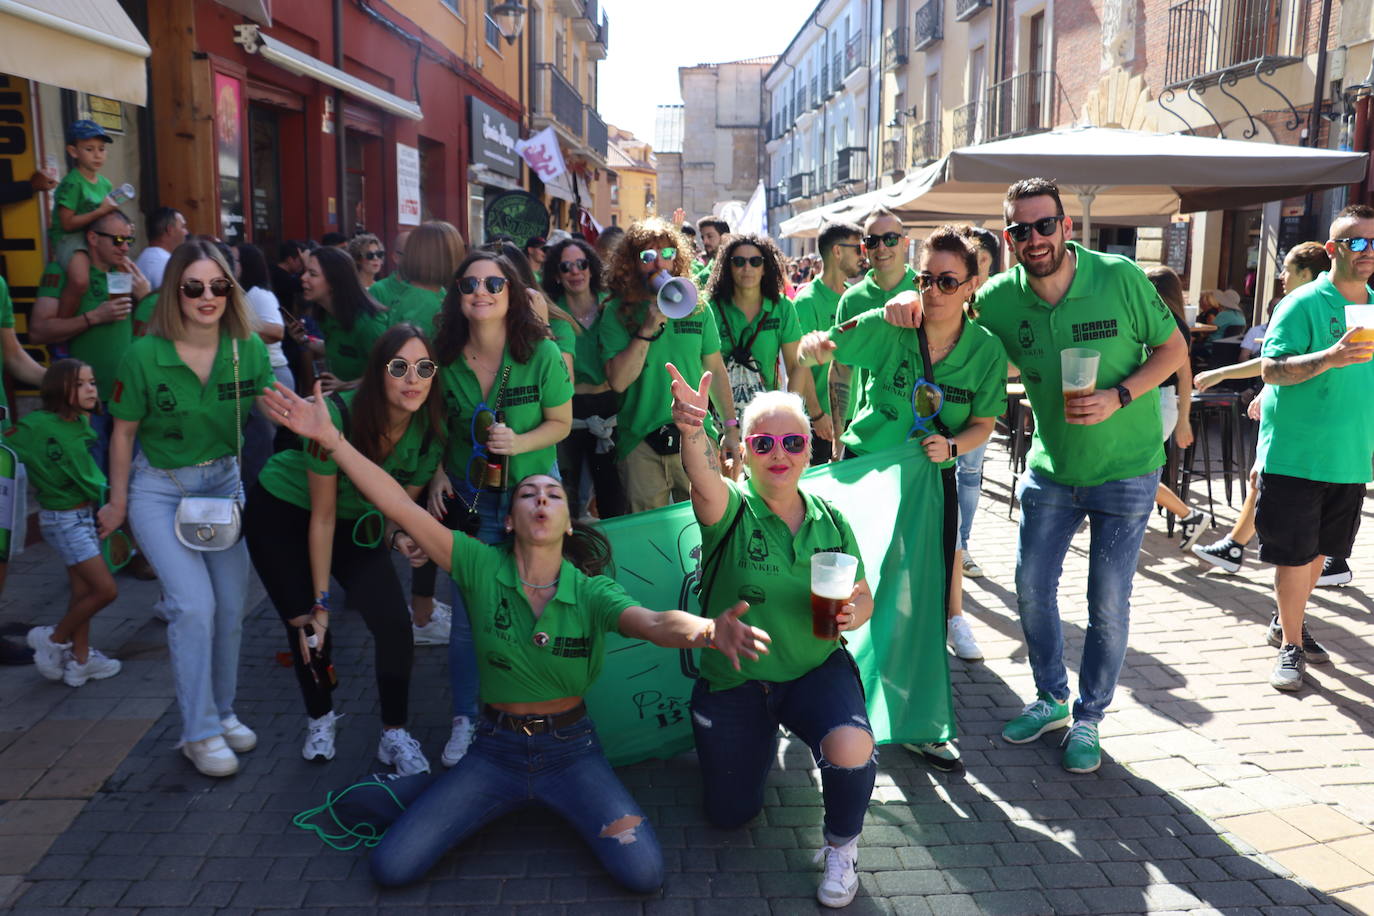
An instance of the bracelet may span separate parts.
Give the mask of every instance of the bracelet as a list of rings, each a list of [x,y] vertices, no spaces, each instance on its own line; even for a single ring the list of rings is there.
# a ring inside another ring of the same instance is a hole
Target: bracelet
[[[400,528],[394,530],[389,541],[389,549],[394,550],[397,548],[395,543],[397,536],[406,533]]]
[[[820,411],[814,416],[810,416],[809,419],[813,424],[823,417],[825,415],[824,411]]]
[[[319,594],[314,603],[316,607],[320,607],[328,611],[330,608],[330,602],[331,596],[328,591],[324,591]]]
[[[92,327],[92,323],[90,318],[90,314],[91,313],[87,312],[83,314],[88,330]]]
[[[648,342],[653,342],[660,338],[666,330],[666,322],[651,336],[646,336],[637,332],[633,335],[636,339]]]
[[[723,425],[726,427],[736,427],[740,425],[740,422],[738,418],[732,418],[724,421]]]

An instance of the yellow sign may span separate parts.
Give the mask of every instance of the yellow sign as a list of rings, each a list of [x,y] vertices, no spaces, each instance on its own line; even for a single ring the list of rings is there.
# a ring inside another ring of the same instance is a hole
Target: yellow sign
[[[122,103],[117,100],[88,94],[85,96],[89,118],[105,130],[113,134],[123,134],[125,130]]]
[[[23,342],[27,335],[29,317],[44,266],[43,247],[43,218],[40,193],[26,200],[0,206],[0,274],[6,278],[14,305],[16,331]],[[27,182],[37,167],[34,132],[31,115],[29,82],[24,78],[0,73],[0,181]],[[49,360],[46,348],[25,343],[26,347],[36,359],[46,364]]]

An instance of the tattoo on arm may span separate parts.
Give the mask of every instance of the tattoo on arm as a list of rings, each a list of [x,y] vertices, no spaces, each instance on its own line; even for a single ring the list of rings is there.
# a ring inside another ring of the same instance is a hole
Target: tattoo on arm
[[[1262,373],[1263,379],[1267,384],[1286,385],[1297,384],[1309,380],[1326,369],[1326,355],[1323,351],[1316,353],[1278,357],[1266,361]]]
[[[709,436],[702,434],[701,438],[708,468],[715,473],[719,473],[720,469],[716,445],[712,441]]]

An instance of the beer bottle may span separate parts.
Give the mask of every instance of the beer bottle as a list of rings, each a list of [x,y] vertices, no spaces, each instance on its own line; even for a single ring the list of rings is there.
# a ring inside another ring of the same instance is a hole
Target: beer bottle
[[[510,456],[488,452],[486,470],[483,481],[483,489],[489,492],[500,493],[506,491],[508,484],[509,462]],[[494,414],[496,422],[504,424],[505,420],[504,411],[498,409]]]

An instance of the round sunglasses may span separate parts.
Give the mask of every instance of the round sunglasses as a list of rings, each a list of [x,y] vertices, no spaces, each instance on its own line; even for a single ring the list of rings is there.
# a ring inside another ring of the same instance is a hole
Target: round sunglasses
[[[661,256],[663,260],[670,261],[676,258],[677,250],[675,247],[670,246],[659,249],[648,249],[640,252],[639,257],[642,264],[650,264],[656,261]]]
[[[202,297],[207,286],[203,281],[196,279],[183,280],[179,287],[182,294],[190,299],[198,299]],[[226,297],[234,287],[233,280],[223,277],[211,279],[208,285],[213,297]]]
[[[484,277],[464,276],[457,281],[457,287],[462,294],[469,295],[475,294],[480,286],[485,286],[487,292],[493,295],[498,295],[504,290],[508,281],[504,277],[492,276]]]
[[[960,280],[948,275],[935,275],[928,272],[924,272],[916,276],[915,282],[920,292],[924,293],[933,286],[946,295],[954,293],[960,287],[969,281],[971,277]]]
[[[730,258],[731,265],[736,268],[742,268],[746,265],[756,268],[761,267],[764,261],[764,257],[756,255],[748,257],[736,255]]]
[[[566,274],[575,271],[587,271],[589,264],[588,260],[584,258],[580,258],[572,261],[561,261],[559,264],[559,269],[561,273]]]
[[[810,434],[792,434],[776,435],[759,433],[745,437],[745,441],[753,452],[758,455],[768,455],[779,443],[785,452],[795,455],[803,453],[810,438]]]
[[[394,357],[387,362],[386,371],[392,377],[398,379],[405,378],[413,366],[418,379],[431,379],[437,371],[437,364],[433,359],[423,358],[412,363],[401,357]]]

